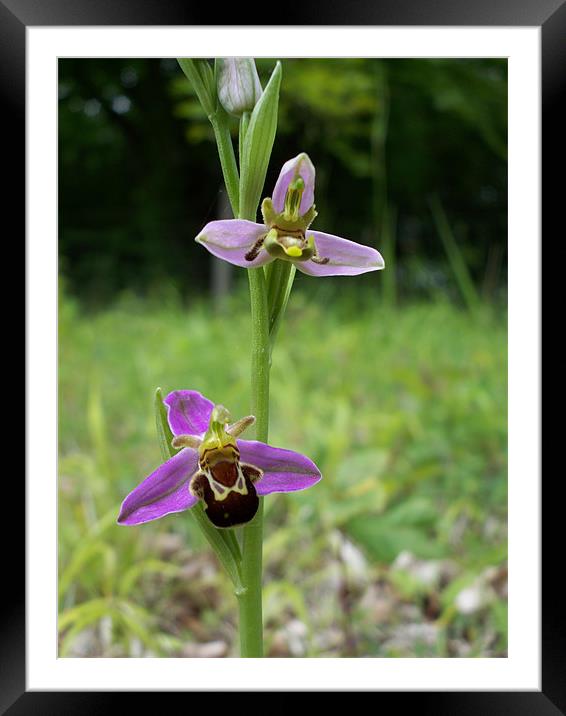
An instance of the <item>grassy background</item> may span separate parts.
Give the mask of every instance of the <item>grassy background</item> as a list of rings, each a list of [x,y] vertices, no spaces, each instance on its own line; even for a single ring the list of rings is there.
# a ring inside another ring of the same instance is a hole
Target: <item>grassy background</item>
[[[265,612],[267,655],[277,656],[505,656],[507,645],[506,565],[506,461],[506,313],[490,303],[468,311],[441,300],[385,310],[373,289],[354,290],[353,280],[345,279],[339,294],[332,285],[300,276],[274,353],[270,442],[306,453],[319,465],[325,479],[309,492],[266,497]],[[187,512],[137,527],[121,527],[114,524],[122,498],[160,462],[152,407],[153,389],[192,388],[227,406],[235,417],[249,413],[249,319],[246,292],[235,292],[214,313],[208,300],[181,301],[174,294],[156,301],[125,294],[111,307],[90,315],[62,291],[59,321],[59,432],[60,446],[59,519],[60,655],[65,656],[237,656],[236,603],[229,585]]]

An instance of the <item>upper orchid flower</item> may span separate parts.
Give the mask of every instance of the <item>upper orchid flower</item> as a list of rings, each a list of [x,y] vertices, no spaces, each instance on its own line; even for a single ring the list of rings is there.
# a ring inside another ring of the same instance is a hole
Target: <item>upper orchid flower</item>
[[[168,422],[174,437],[172,446],[181,450],[151,474],[127,496],[122,505],[118,519],[118,524],[133,525],[157,519],[170,513],[183,511],[194,506],[199,499],[204,499],[206,514],[215,526],[224,528],[246,523],[254,517],[259,503],[258,496],[279,492],[290,492],[308,488],[322,479],[319,470],[309,458],[293,451],[272,447],[261,442],[235,439],[256,419],[251,415],[229,425],[229,413],[223,406],[214,404],[197,391],[179,390],[169,394],[164,401],[168,411]]]
[[[264,265],[278,258],[293,262],[303,273],[316,276],[355,275],[384,268],[384,261],[378,250],[330,234],[308,230],[316,215],[314,200],[315,169],[307,154],[302,153],[284,164],[274,189],[272,198],[264,199],[261,207],[264,224],[238,219],[213,221],[207,224],[197,238],[212,254],[237,266],[252,268]]]

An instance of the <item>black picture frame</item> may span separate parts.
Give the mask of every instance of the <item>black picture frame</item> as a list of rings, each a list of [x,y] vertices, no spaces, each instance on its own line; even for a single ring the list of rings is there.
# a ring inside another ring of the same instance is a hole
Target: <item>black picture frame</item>
[[[275,25],[309,25],[536,26],[541,28],[542,56],[542,150],[543,230],[553,226],[563,203],[564,182],[555,179],[561,175],[564,145],[562,134],[566,124],[561,105],[566,83],[566,3],[562,0],[439,0],[390,0],[379,2],[360,0],[330,4],[303,0],[299,3],[284,3],[284,17],[272,17]],[[0,96],[3,101],[4,140],[10,149],[4,165],[4,202],[25,232],[25,172],[26,26],[137,25],[215,25],[219,12],[187,0],[121,0],[111,3],[100,0],[0,0]],[[486,692],[373,692],[374,708],[381,710],[393,699],[395,706],[433,714],[506,714],[536,716],[566,714],[566,633],[561,584],[563,556],[553,547],[563,544],[557,481],[546,484],[543,491],[542,634],[541,692],[508,691]],[[14,525],[3,521],[3,587],[4,607],[0,614],[0,714],[82,715],[137,708],[131,700],[141,697],[150,709],[155,697],[147,692],[31,692],[26,690],[25,641],[25,546],[24,519]],[[5,480],[2,502],[25,509],[24,480]],[[223,24],[259,25],[251,12],[243,23],[241,2],[223,12]],[[184,698],[184,708],[193,708],[184,693],[168,693],[166,698]],[[33,442],[28,434],[27,450],[33,450]],[[268,24],[266,15],[261,13],[262,24]]]

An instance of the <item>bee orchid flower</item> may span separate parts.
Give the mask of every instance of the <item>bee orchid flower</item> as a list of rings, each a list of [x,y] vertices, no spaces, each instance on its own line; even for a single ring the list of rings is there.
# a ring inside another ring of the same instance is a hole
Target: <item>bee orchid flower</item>
[[[310,230],[310,225],[317,214],[314,203],[315,168],[307,154],[302,153],[284,164],[277,181],[271,198],[264,199],[261,207],[264,223],[260,224],[242,219],[221,220],[209,222],[195,239],[214,255],[237,266],[248,268],[260,267],[279,258],[291,262],[303,273],[314,276],[355,275],[384,268],[384,260],[376,249],[330,234]]]
[[[164,399],[170,428],[174,436],[171,444],[180,451],[155,470],[126,497],[121,507],[117,523],[125,525],[136,525],[191,508],[200,500],[204,500],[206,515],[216,527],[227,528],[248,522],[255,516],[259,503],[259,496],[280,492],[291,492],[311,487],[321,479],[320,471],[309,458],[294,451],[273,447],[261,442],[237,439],[239,435],[255,421],[252,415],[230,424],[229,412],[221,405],[215,405],[198,391],[179,390],[171,393]]]

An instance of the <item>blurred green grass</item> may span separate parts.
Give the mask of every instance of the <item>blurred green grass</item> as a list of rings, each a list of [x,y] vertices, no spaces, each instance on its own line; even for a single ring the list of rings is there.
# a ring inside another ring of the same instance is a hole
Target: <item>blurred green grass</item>
[[[507,484],[507,349],[505,312],[483,303],[472,314],[440,300],[384,311],[375,292],[311,294],[299,286],[293,295],[273,357],[270,442],[306,453],[319,465],[325,479],[309,492],[266,498],[265,607],[267,654],[282,656],[504,656],[508,645],[505,585]],[[237,417],[249,413],[249,319],[247,298],[243,292],[229,298],[218,312],[205,299],[184,305],[173,297],[141,301],[127,294],[110,309],[88,315],[68,296],[61,297],[59,319],[59,528],[60,656],[170,656],[237,655],[236,605],[228,584],[187,512],[131,529],[114,524],[123,497],[160,462],[152,405],[154,389],[192,388],[223,404]]]

